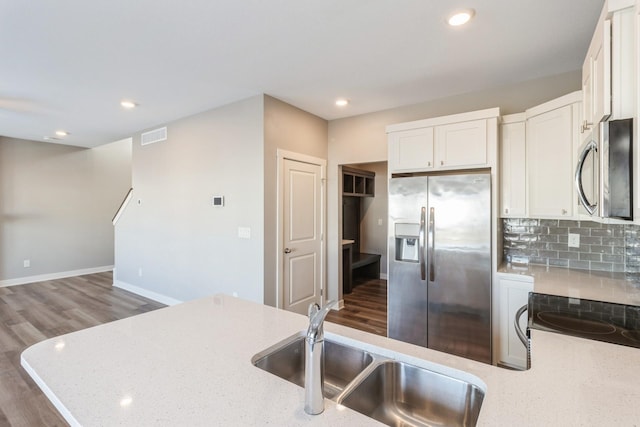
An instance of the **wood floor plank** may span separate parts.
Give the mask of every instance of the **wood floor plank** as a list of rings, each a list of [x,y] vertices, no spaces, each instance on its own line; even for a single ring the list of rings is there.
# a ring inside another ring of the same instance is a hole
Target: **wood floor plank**
[[[87,275],[23,285],[0,288],[0,427],[15,427],[66,426],[67,424],[20,365],[20,355],[28,346],[45,339],[164,307],[164,305],[112,286],[113,280],[110,272]]]
[[[383,336],[387,336],[387,283],[385,280],[370,279],[366,280],[360,280],[356,282],[352,292],[344,296],[344,301],[345,307],[339,311],[331,311],[327,317],[327,321],[350,327]]]

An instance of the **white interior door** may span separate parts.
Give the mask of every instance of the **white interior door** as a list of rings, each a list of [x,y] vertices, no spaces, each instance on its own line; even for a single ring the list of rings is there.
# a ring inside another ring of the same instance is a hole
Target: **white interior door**
[[[318,165],[284,158],[283,213],[283,285],[284,309],[306,314],[310,303],[321,303],[321,293],[323,273],[323,254],[322,167]]]

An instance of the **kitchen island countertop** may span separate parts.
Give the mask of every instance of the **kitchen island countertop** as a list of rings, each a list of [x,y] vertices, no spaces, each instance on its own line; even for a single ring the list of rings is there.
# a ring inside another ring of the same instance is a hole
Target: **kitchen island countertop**
[[[223,295],[218,295],[185,303],[65,335],[35,344],[22,353],[22,364],[71,424],[88,426],[203,425],[324,425],[331,426],[378,425],[371,419],[325,399],[325,413],[312,417],[303,412],[304,389],[252,366],[251,359],[253,355],[306,328],[307,317]],[[479,426],[559,426],[598,425],[635,426],[640,419],[640,353],[637,349],[539,331],[532,331],[532,368],[526,372],[510,371],[326,322],[325,329],[327,337],[429,367],[454,373],[459,370],[477,377],[487,390],[478,421]]]

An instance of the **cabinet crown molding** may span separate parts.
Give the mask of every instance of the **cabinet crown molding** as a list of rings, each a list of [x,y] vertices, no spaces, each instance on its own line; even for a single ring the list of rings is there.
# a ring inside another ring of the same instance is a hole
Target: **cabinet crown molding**
[[[500,111],[499,107],[493,108],[438,117],[390,125],[386,126],[386,134],[401,131],[410,130],[441,125],[485,119],[496,118],[500,117]]]
[[[579,90],[563,96],[533,107],[526,110],[525,113],[527,119],[549,111],[551,111],[562,107],[580,102],[582,102],[582,91]]]

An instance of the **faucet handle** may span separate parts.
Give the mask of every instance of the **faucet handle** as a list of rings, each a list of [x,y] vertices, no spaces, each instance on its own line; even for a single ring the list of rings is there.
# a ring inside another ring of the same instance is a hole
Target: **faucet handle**
[[[311,319],[317,314],[320,309],[320,308],[319,304],[315,303],[311,303],[309,306],[308,311],[308,317]]]
[[[307,336],[309,339],[316,340],[319,336],[321,340],[323,335],[322,326],[325,318],[332,307],[337,304],[337,301],[333,300],[332,301],[328,301],[324,307],[320,308],[320,306],[316,303],[310,304],[308,312],[310,321],[309,322],[309,326],[307,332]]]

